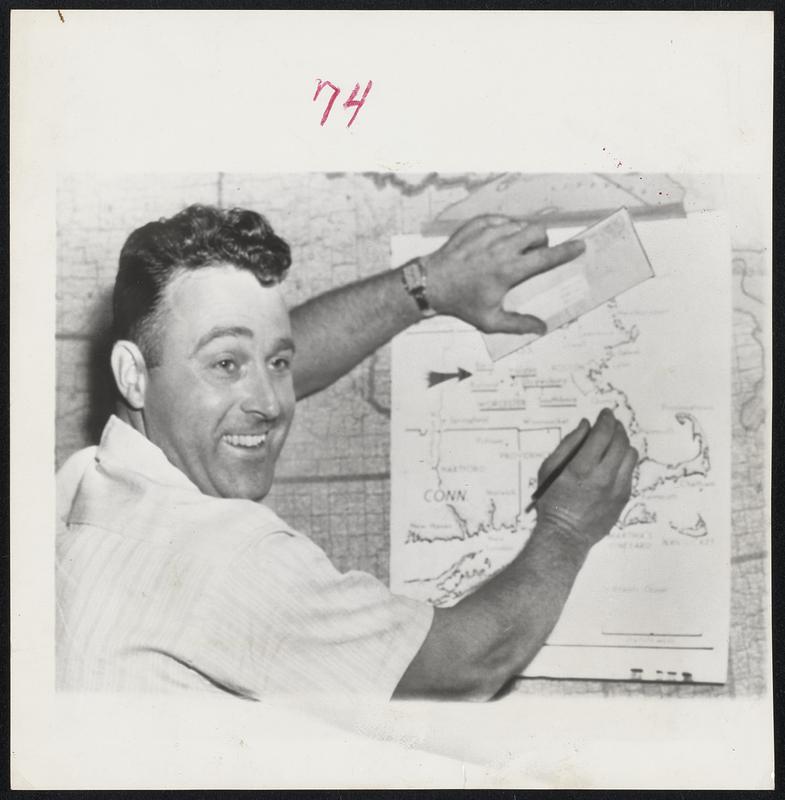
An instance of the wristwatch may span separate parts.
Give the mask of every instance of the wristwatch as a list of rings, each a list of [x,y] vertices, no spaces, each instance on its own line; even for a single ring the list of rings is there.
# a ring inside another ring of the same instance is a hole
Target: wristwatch
[[[426,295],[427,275],[425,268],[420,258],[416,258],[403,265],[401,274],[404,286],[406,290],[414,299],[423,317],[431,317],[437,314],[436,310],[431,306]]]

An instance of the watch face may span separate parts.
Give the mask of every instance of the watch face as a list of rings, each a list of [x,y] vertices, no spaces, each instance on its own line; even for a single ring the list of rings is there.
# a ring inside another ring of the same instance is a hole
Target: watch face
[[[425,293],[424,287],[419,287],[413,291],[412,294],[420,310],[424,316],[432,316],[436,314],[435,310],[431,307],[429,302]]]
[[[402,279],[407,292],[412,296],[423,316],[428,317],[436,315],[436,311],[431,307],[429,302],[425,293],[426,277],[421,263],[419,259],[414,259],[403,266],[402,271]]]

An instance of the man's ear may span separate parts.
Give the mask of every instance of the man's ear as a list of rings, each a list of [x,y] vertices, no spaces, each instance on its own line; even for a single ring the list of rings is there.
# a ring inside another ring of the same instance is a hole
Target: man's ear
[[[117,387],[123,397],[132,409],[139,410],[144,407],[147,381],[147,369],[143,355],[135,343],[125,340],[119,340],[114,343],[111,355],[111,367]]]

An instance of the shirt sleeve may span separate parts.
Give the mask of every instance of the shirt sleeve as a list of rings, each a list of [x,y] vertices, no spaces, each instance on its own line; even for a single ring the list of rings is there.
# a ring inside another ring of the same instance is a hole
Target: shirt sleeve
[[[388,700],[427,636],[434,614],[431,605],[393,594],[382,582],[369,574],[355,571],[340,574],[320,548],[304,536],[282,532],[265,536],[237,555],[218,581],[206,592],[197,623],[201,628],[199,661],[207,659],[206,669],[219,681],[253,696],[288,694],[366,695]]]

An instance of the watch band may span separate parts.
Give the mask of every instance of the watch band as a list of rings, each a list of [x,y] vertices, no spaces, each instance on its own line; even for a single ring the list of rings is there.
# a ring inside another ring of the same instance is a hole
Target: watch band
[[[403,265],[401,274],[403,283],[406,290],[414,299],[423,317],[431,317],[437,314],[436,310],[430,305],[426,294],[427,278],[427,274],[424,266],[419,258],[416,258]]]

